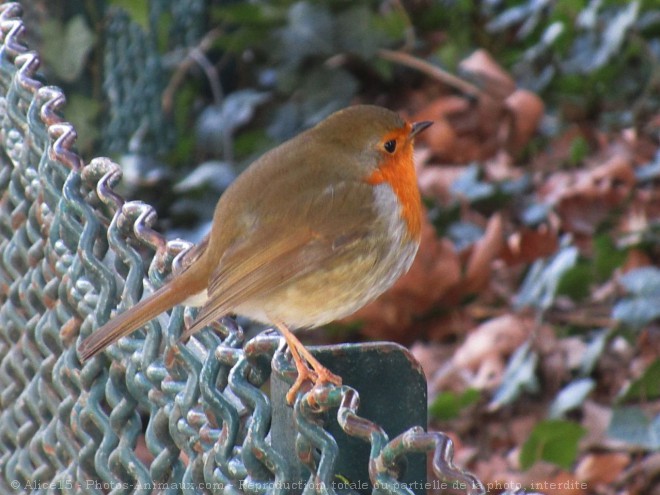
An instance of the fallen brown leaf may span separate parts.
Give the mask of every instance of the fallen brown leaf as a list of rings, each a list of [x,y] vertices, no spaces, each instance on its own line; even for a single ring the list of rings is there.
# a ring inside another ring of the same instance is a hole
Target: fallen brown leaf
[[[531,322],[521,317],[511,314],[507,314],[502,316],[486,321],[470,332],[464,343],[455,351],[452,363],[456,368],[464,370],[472,374],[471,387],[485,389],[492,389],[500,384],[507,357],[527,339],[531,330]]]
[[[653,264],[648,254],[640,249],[631,249],[628,253],[625,261],[622,267],[622,272],[625,273],[634,269],[644,267]]]
[[[543,223],[534,229],[526,227],[522,227],[508,237],[506,244],[501,257],[507,264],[512,265],[523,263],[525,264],[530,263],[538,259],[547,257],[556,252],[559,245],[559,234],[557,228],[551,223]]]
[[[413,356],[421,366],[429,383],[431,378],[444,363],[450,362],[454,349],[453,345],[436,342],[422,342],[418,341],[411,346],[410,351]]]
[[[486,50],[479,49],[460,62],[459,67],[460,71],[469,75],[473,79],[477,81],[480,88],[485,92],[492,96],[501,100],[505,99],[515,91],[516,87],[515,81],[512,78]]]
[[[490,270],[492,261],[500,256],[504,246],[503,226],[502,219],[500,214],[495,214],[489,220],[485,231],[483,237],[476,242],[473,248],[467,264],[466,273],[462,286],[463,292],[467,294],[476,292],[485,286],[490,277]]]
[[[544,105],[538,96],[526,90],[517,90],[514,79],[484,50],[477,50],[459,64],[459,70],[469,78],[477,82],[476,87],[466,83],[472,90],[463,92],[464,96],[446,95],[435,97],[432,101],[422,104],[419,95],[414,96],[414,106],[421,109],[410,117],[414,120],[434,120],[436,124],[419,137],[419,142],[429,146],[439,160],[450,163],[466,163],[477,160],[484,160],[493,156],[501,149],[517,152],[525,146],[536,130],[544,111]]]
[[[591,486],[604,485],[614,482],[621,474],[631,461],[630,454],[619,452],[609,453],[586,454],[580,461],[574,473],[578,479],[587,483]]]
[[[527,90],[518,89],[506,98],[505,105],[512,115],[513,121],[511,132],[508,141],[508,147],[514,153],[520,152],[527,144],[537,130],[545,109],[543,101],[535,94]]]
[[[458,162],[455,158],[457,135],[454,128],[447,119],[450,116],[463,114],[471,109],[469,101],[464,98],[449,95],[440,97],[424,105],[421,110],[410,116],[410,120],[415,121],[422,121],[429,120],[435,123],[415,140],[423,146],[428,146],[434,154],[443,160],[450,162]]]
[[[425,166],[420,169],[418,173],[418,182],[422,196],[435,199],[436,203],[440,205],[448,204],[452,197],[450,193],[452,185],[456,179],[462,175],[468,167],[465,166]]]

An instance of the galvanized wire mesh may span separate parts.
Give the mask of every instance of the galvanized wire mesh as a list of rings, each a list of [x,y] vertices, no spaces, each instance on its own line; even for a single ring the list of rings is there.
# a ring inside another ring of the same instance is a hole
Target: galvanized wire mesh
[[[147,331],[134,334],[82,366],[76,351],[77,343],[109,318],[114,309],[133,305],[145,291],[162,284],[187,244],[178,241],[168,242],[150,228],[156,216],[148,204],[125,201],[113,190],[121,176],[118,166],[103,157],[85,165],[73,149],[76,133],[57,113],[65,102],[61,91],[38,82],[39,56],[23,45],[24,28],[18,3],[0,3],[0,389],[0,491],[57,493],[295,493],[293,468],[274,447],[270,436],[271,400],[262,387],[271,376],[271,363],[285,375],[293,373],[278,337],[261,335],[246,342],[241,329],[230,320],[204,331],[184,347],[178,341],[185,321],[193,317],[189,310],[178,306],[169,316],[150,323]],[[410,494],[414,488],[400,483],[402,461],[412,453],[433,453],[433,468],[439,476],[465,484],[465,493],[484,493],[479,481],[452,465],[452,444],[446,436],[414,427],[391,440],[379,425],[359,416],[359,395],[349,387],[327,386],[298,397],[293,420],[296,457],[309,474],[303,493],[335,493],[337,444],[324,428],[328,414],[335,416],[343,431],[370,444],[369,474],[374,493]]]
[[[171,149],[174,141],[174,134],[170,119],[162,110],[161,97],[166,81],[167,59],[160,53],[169,50],[176,52],[194,45],[201,37],[206,17],[206,0],[151,0],[149,4],[148,29],[139,25],[121,8],[109,8],[106,17],[104,44],[104,67],[103,82],[104,92],[109,104],[109,110],[103,133],[104,150],[125,153],[130,146],[133,153],[142,153],[152,155],[165,153]],[[159,25],[165,21],[169,26],[167,39],[158,39]]]

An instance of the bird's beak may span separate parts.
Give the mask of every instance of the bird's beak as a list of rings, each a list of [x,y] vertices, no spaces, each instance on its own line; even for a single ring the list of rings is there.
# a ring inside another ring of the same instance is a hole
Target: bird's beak
[[[416,122],[412,124],[412,129],[410,133],[410,138],[412,138],[426,129],[432,125],[434,123],[431,121],[422,121],[420,122]]]

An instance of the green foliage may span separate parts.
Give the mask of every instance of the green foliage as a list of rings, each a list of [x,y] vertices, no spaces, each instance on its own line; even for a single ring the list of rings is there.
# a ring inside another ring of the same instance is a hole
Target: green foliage
[[[489,405],[489,410],[495,410],[503,406],[511,403],[518,399],[523,392],[537,392],[539,388],[539,383],[536,374],[536,369],[538,362],[538,354],[532,350],[529,340],[517,349],[510,359],[502,379],[502,383],[495,393]]]
[[[536,462],[541,460],[555,464],[565,469],[570,468],[576,458],[579,440],[586,434],[586,429],[572,422],[560,420],[547,420],[538,423],[532,431],[528,439],[523,446],[520,453],[520,462],[523,469],[528,469]]]
[[[652,81],[658,58],[658,48],[655,39],[660,22],[656,4],[638,1],[622,2],[578,1],[564,0],[550,3],[533,0],[520,0],[511,2],[495,2],[496,8],[488,12],[487,30],[491,35],[512,36],[516,39],[515,48],[502,47],[502,59],[508,58],[505,51],[511,51],[516,79],[532,90],[545,92],[550,99],[590,112],[597,109],[605,99],[614,116],[619,121],[629,118],[630,104],[639,97],[641,88]],[[655,106],[659,100],[654,96]]]
[[[566,296],[575,301],[586,299],[591,293],[591,289],[595,284],[603,282],[610,278],[614,271],[624,263],[627,253],[627,249],[619,249],[609,235],[605,233],[596,237],[593,242],[593,255],[589,257],[578,257],[573,266],[567,268],[565,272],[559,274],[559,281],[556,288],[556,294]]]
[[[234,153],[233,145],[234,135],[238,129],[246,124],[252,119],[257,108],[268,100],[268,94],[250,89],[236,91],[227,96],[221,103],[206,107],[199,117],[197,124],[197,135],[199,144],[204,150],[213,151],[215,155],[220,155],[229,162],[233,161]]]
[[[646,401],[656,399],[660,396],[660,359],[657,359],[647,367],[643,374],[629,385],[620,396],[621,401],[641,400]]]
[[[588,343],[584,355],[583,353],[580,369],[580,376],[586,376],[592,373],[605,349],[612,331],[611,329],[602,329],[597,331],[593,337]]]
[[[557,419],[561,418],[568,412],[581,406],[584,402],[595,386],[595,381],[590,378],[580,378],[571,382],[567,385],[557,394],[550,407],[548,415],[550,419]]]
[[[532,265],[518,293],[516,303],[517,307],[521,308],[529,306],[542,310],[550,309],[555,300],[562,282],[563,277],[575,267],[578,260],[578,251],[575,246],[565,245],[553,256],[548,261],[540,260]]]
[[[429,414],[435,419],[441,421],[447,421],[457,418],[460,414],[462,410],[478,401],[480,397],[480,392],[475,389],[468,389],[460,393],[448,392],[442,392],[436,396],[429,408]]]
[[[251,29],[261,32],[263,28],[269,29],[275,25],[279,25],[283,23],[285,19],[285,11],[282,2],[261,3],[236,2],[212,8],[211,16],[214,23],[223,23],[232,25],[236,31],[242,29],[246,30]]]
[[[660,270],[654,267],[644,267],[629,272],[620,279],[621,284],[630,295],[616,304],[613,310],[613,318],[630,327],[638,329],[660,317],[660,284]]]
[[[457,179],[452,183],[451,190],[454,195],[463,198],[471,203],[491,198],[496,194],[496,188],[494,184],[481,180],[481,170],[478,165],[473,164]]]
[[[660,416],[656,416],[652,420],[639,406],[626,406],[614,408],[608,429],[608,436],[622,441],[629,445],[635,446],[650,450],[656,450],[660,449]]]
[[[174,101],[173,124],[177,132],[177,145],[170,158],[171,163],[186,163],[194,153],[198,137],[194,133],[190,132],[190,108],[192,108],[198,97],[198,92],[194,86],[189,84],[182,87],[178,92]]]
[[[576,166],[582,163],[582,162],[589,153],[589,145],[585,138],[581,136],[574,138],[571,144],[570,151],[570,164]]]
[[[639,182],[644,183],[648,183],[659,178],[660,178],[660,151],[658,151],[652,161],[636,169],[636,178]]]
[[[372,1],[352,3],[338,0],[319,2],[293,2],[281,0],[267,3],[240,3],[218,6],[213,9],[213,18],[224,26],[226,34],[217,41],[217,46],[236,57],[235,62],[241,66],[241,72],[251,78],[250,84],[255,86],[266,80],[271,81],[267,89],[274,90],[277,99],[273,99],[269,134],[277,141],[287,139],[304,127],[317,122],[337,109],[347,105],[360,90],[362,83],[350,68],[353,61],[367,71],[387,79],[389,73],[375,56],[378,49],[402,43],[408,23],[403,12],[396,10],[380,13]],[[248,49],[254,62],[246,64],[239,58]],[[334,64],[327,65],[334,56],[339,56]]]
[[[81,149],[89,149],[99,136],[99,130],[95,124],[102,109],[101,103],[97,99],[91,98],[81,94],[77,93],[71,96],[68,100],[64,112],[65,118],[71,122],[77,129],[85,129],[85,133],[79,133],[78,137],[77,144]]]
[[[446,234],[454,223],[460,221],[461,207],[460,203],[458,201],[448,205],[440,207],[432,201],[428,199],[424,199],[425,206],[428,211],[428,217],[434,226],[439,236],[442,236]]]
[[[518,198],[530,189],[531,182],[528,175],[524,175],[517,179],[509,179],[496,182],[484,180],[482,168],[477,164],[472,164],[452,183],[450,191],[453,196],[451,203],[438,207],[429,201],[426,205],[429,211],[429,218],[435,227],[440,236],[446,236],[450,238],[458,251],[462,250],[470,246],[483,237],[483,227],[472,222],[461,220],[461,207],[467,203],[474,209],[487,215],[499,210],[515,204]],[[543,214],[534,220],[540,221],[545,220],[546,209]]]
[[[557,295],[569,296],[572,300],[579,301],[587,298],[590,294],[590,289],[593,282],[593,275],[592,266],[586,261],[580,260],[571,268],[561,275],[556,290]]]
[[[42,25],[43,36],[48,39],[48,43],[44,44],[42,50],[44,58],[50,69],[61,79],[68,82],[74,81],[80,77],[85,66],[87,57],[95,42],[95,36],[83,15],[76,15],[64,23],[57,19],[50,19]]]
[[[108,3],[113,6],[120,8],[127,12],[132,21],[136,23],[146,31],[149,29],[149,0],[109,0]]]
[[[543,310],[549,309],[554,303],[558,295],[566,296],[575,301],[583,300],[589,296],[594,285],[608,279],[616,269],[620,267],[625,260],[627,250],[618,248],[608,234],[602,234],[595,238],[593,244],[593,257],[578,256],[577,248],[566,242],[564,248],[547,261],[537,261],[530,269],[527,276],[520,289],[517,299],[517,303],[519,307],[531,306]]]
[[[628,250],[617,247],[610,235],[602,234],[595,238],[593,245],[594,249],[593,268],[596,276],[599,281],[604,281],[609,279],[617,268],[621,267],[625,261]]]

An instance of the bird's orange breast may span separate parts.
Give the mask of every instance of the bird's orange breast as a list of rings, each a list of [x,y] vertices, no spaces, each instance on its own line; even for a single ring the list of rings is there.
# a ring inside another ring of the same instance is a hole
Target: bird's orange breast
[[[401,150],[401,152],[391,156],[385,156],[379,167],[366,178],[366,182],[372,185],[376,185],[385,183],[389,184],[400,202],[402,219],[406,222],[411,239],[419,240],[421,233],[421,200],[413,162],[412,147],[412,142],[405,142],[406,149]]]

